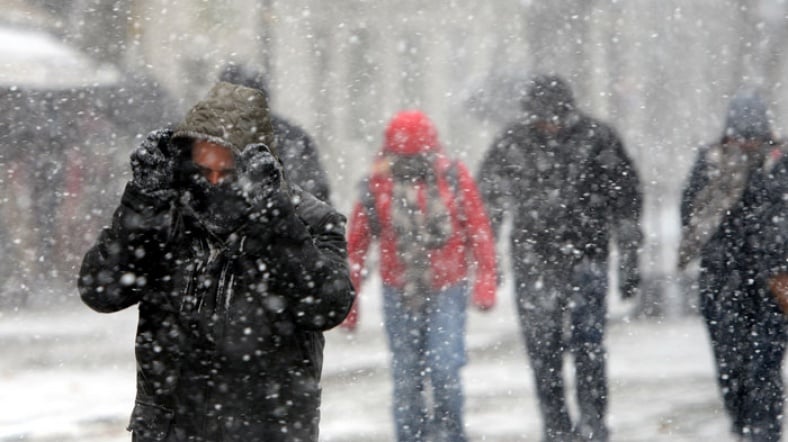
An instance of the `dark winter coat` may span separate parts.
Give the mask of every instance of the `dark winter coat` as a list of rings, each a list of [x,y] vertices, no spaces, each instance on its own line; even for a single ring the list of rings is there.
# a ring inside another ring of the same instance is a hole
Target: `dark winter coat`
[[[768,277],[788,271],[786,260],[786,201],[785,197],[788,186],[788,157],[784,157],[775,166],[773,158],[760,161],[761,166],[749,171],[747,182],[740,198],[724,214],[716,230],[700,251],[702,298],[712,297],[718,301],[727,296],[740,291],[759,292],[767,296],[766,303],[773,309],[776,305],[765,290]],[[692,171],[683,195],[681,211],[683,225],[687,225],[693,212],[695,197],[710,182],[708,156],[711,149],[720,149],[721,145],[713,145],[702,149]],[[735,302],[735,309],[746,308],[746,303],[741,300]]]
[[[330,188],[327,176],[321,164],[315,142],[304,130],[276,114],[272,114],[271,118],[277,151],[284,167],[288,181],[311,193],[321,200],[330,204]]]
[[[305,225],[309,238],[301,240],[271,233],[270,226],[252,218],[226,239],[220,239],[207,231],[194,211],[185,208],[181,199],[161,200],[128,185],[110,226],[102,232],[96,244],[85,256],[80,273],[79,287],[83,302],[99,312],[113,312],[138,304],[139,318],[136,342],[137,374],[137,398],[129,428],[137,441],[317,441],[324,331],[342,322],[352,304],[353,294],[346,262],[345,217],[296,186],[291,189],[297,218]],[[228,87],[193,108],[176,131],[177,137],[192,136],[225,143],[238,152],[245,144],[269,140],[270,131],[260,134],[258,108],[246,108],[250,99],[244,91]]]
[[[642,236],[639,229],[642,195],[636,172],[619,138],[611,127],[573,110],[562,122],[563,127],[554,139],[549,139],[525,120],[508,125],[494,141],[485,157],[478,176],[479,187],[489,213],[494,231],[498,234],[506,212],[512,215],[512,253],[521,258],[527,256],[534,266],[561,265],[583,258],[606,259],[611,235],[615,236],[622,257],[627,257],[629,268],[634,268]]]
[[[788,273],[788,152],[783,150],[778,162],[770,172],[768,199],[763,210],[759,215],[760,221],[754,226],[762,226],[763,230],[761,234],[756,237],[751,246],[753,248],[758,248],[763,251],[763,259],[759,267],[759,274],[767,278],[775,275]],[[760,241],[759,245],[756,241]]]

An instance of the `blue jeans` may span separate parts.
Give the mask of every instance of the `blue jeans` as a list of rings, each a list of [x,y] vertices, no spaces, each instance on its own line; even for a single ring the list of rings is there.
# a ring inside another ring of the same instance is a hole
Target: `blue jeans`
[[[432,300],[424,314],[413,314],[403,305],[401,292],[389,286],[383,286],[384,322],[392,355],[393,399],[393,412],[398,442],[416,442],[443,436],[447,442],[465,442],[463,418],[464,400],[459,369],[466,363],[465,346],[465,336],[467,289],[465,284],[459,284],[441,291],[424,294]],[[433,408],[428,410],[426,396],[431,386]]]
[[[605,422],[608,394],[606,374],[606,351],[603,341],[606,322],[607,262],[586,260],[563,267],[533,265],[533,261],[515,260],[515,274],[518,314],[535,380],[535,385],[544,427],[543,440],[547,442],[569,440],[579,436],[582,440],[607,441],[609,436]],[[568,351],[572,353],[576,370],[576,394],[580,417],[573,422],[568,411],[563,373],[563,356]],[[569,333],[565,334],[566,323]]]

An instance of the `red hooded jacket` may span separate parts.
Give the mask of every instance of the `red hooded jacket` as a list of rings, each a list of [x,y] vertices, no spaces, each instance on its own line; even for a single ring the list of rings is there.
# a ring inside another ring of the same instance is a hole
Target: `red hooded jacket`
[[[399,288],[403,287],[404,266],[397,255],[396,234],[391,221],[391,199],[393,184],[388,168],[387,155],[413,155],[428,152],[434,153],[434,164],[439,192],[447,207],[452,224],[452,234],[444,245],[431,254],[432,285],[435,290],[446,288],[466,279],[473,273],[474,283],[472,301],[478,308],[487,309],[494,305],[497,285],[494,239],[484,207],[475,183],[467,167],[458,161],[452,161],[443,154],[434,125],[424,114],[418,111],[404,111],[394,117],[386,130],[383,151],[373,166],[366,191],[371,193],[375,213],[371,216],[363,200],[356,203],[351,216],[348,229],[348,252],[352,283],[359,294],[368,250],[373,240],[378,239],[380,243],[380,271],[384,284]],[[358,296],[352,311],[343,324],[347,328],[354,328],[358,319]],[[453,187],[448,177],[451,168],[455,168],[456,182]],[[377,228],[373,228],[370,217],[377,217]]]

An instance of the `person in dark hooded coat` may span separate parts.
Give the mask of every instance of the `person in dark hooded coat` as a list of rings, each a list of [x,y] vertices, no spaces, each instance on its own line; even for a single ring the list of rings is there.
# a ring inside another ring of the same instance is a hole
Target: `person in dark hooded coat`
[[[270,112],[270,119],[275,139],[273,143],[283,165],[288,181],[296,184],[322,201],[331,204],[330,186],[327,174],[322,166],[319,156],[319,150],[313,138],[303,129],[275,112]],[[266,95],[270,95],[266,79],[263,74],[252,69],[238,64],[229,64],[221,71],[220,80],[262,90]]]
[[[518,314],[534,376],[544,427],[543,441],[589,440],[608,441],[608,431],[605,421],[607,407],[606,352],[603,341],[605,325],[609,242],[614,239],[619,252],[619,287],[623,297],[633,297],[639,282],[637,259],[642,240],[639,224],[642,196],[637,174],[618,136],[612,128],[585,115],[576,108],[571,90],[563,79],[554,75],[537,75],[529,81],[523,104],[524,116],[507,126],[495,140],[485,157],[478,175],[479,187],[489,212],[494,231],[497,236],[506,212],[512,216],[511,249]],[[568,349],[574,357],[579,418],[573,423],[565,397],[563,371],[563,355]],[[563,330],[568,321],[570,326],[568,335]]]
[[[706,322],[717,367],[718,382],[725,407],[732,420],[732,433],[749,441],[779,441],[781,436],[783,401],[782,362],[786,345],[786,318],[769,284],[777,276],[786,273],[786,247],[788,235],[785,224],[788,178],[788,158],[783,157],[771,129],[765,104],[753,91],[743,91],[733,98],[728,109],[724,132],[719,142],[701,149],[684,192],[682,203],[682,239],[679,251],[679,265],[681,269],[700,257],[699,289],[701,312]]]
[[[270,145],[272,138],[266,96],[258,90],[220,82],[189,113],[176,129],[153,131],[131,155],[133,179],[128,183],[112,221],[83,259],[78,286],[83,301],[98,312],[114,312],[137,304],[139,317],[136,341],[137,396],[129,427],[135,441],[245,441],[317,441],[324,338],[322,332],[342,322],[355,298],[348,273],[343,215],[283,178],[282,167]]]

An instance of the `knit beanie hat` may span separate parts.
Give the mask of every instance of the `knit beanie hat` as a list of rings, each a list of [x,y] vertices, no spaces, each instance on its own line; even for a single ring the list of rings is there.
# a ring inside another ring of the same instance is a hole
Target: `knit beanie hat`
[[[527,91],[521,105],[530,119],[537,120],[564,120],[575,108],[575,103],[571,89],[567,82],[559,76],[551,74],[540,74],[529,80],[527,87]]]

